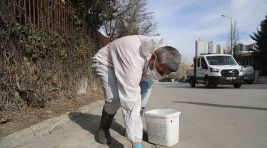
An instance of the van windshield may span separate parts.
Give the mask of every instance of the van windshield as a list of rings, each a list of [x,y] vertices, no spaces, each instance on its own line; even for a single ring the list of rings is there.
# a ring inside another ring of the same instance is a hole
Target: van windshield
[[[236,65],[236,63],[232,57],[230,56],[206,56],[207,62],[208,60],[209,65]]]

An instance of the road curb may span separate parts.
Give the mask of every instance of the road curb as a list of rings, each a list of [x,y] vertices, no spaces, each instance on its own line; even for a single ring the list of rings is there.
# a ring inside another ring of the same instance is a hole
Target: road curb
[[[58,117],[51,118],[41,122],[19,131],[13,133],[4,137],[0,138],[0,146],[1,148],[5,148],[16,147],[27,143],[31,141],[41,137],[47,134],[53,130],[55,128],[71,122],[71,120],[68,115],[70,112],[65,113],[65,114]],[[88,105],[82,107],[77,110],[78,111],[82,113],[89,112],[93,109],[98,107],[102,107],[104,103],[103,99],[98,101],[96,101]]]

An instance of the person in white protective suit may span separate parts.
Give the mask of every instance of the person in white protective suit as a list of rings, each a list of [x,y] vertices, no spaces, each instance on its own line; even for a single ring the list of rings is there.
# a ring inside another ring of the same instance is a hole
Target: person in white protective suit
[[[126,36],[115,40],[99,50],[92,59],[92,67],[97,76],[100,78],[105,98],[105,103],[103,107],[101,120],[100,122],[100,126],[96,134],[96,141],[102,144],[111,144],[111,138],[109,130],[113,119],[118,109],[121,107],[126,130],[127,137],[132,144],[132,148],[142,148],[142,143],[143,127],[140,113],[144,111],[148,99],[154,82],[164,76],[176,71],[179,67],[181,56],[178,50],[169,46],[162,46],[162,40],[159,36],[150,37],[139,35],[134,35],[130,36]]]

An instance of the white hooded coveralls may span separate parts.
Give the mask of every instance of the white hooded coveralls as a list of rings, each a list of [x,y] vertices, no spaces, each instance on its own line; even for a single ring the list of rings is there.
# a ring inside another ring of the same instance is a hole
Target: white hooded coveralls
[[[138,35],[133,35],[120,38],[110,43],[98,51],[93,58],[93,64],[92,66],[95,72],[100,78],[103,89],[105,96],[105,103],[104,107],[105,111],[109,114],[115,114],[120,106],[123,114],[128,140],[135,142],[142,142],[142,131],[143,127],[141,118],[140,114],[141,106],[145,107],[147,101],[151,92],[151,88],[153,84],[153,81],[147,72],[149,61],[154,50],[158,48],[162,44],[162,40],[159,36],[154,37],[150,37]]]

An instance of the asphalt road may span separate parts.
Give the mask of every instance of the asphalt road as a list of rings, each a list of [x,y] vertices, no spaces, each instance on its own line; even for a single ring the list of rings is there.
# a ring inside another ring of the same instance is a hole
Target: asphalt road
[[[183,148],[267,148],[267,84],[260,84],[244,85],[239,89],[233,88],[233,85],[220,85],[215,89],[210,89],[204,88],[202,84],[196,87],[198,88],[191,88],[188,84],[175,82],[171,83],[159,83],[153,90],[147,109],[148,110],[152,109],[167,108],[175,109],[182,112],[180,119],[180,142],[172,147]]]
[[[231,85],[219,86],[215,89],[209,89],[205,88],[201,85],[196,88],[190,88],[189,84],[173,82],[174,83],[159,83],[152,91],[151,97],[146,110],[168,108],[183,112],[180,116],[180,142],[171,148],[267,148],[267,84],[261,84],[243,85],[240,89],[236,89]],[[89,105],[85,106],[78,110],[67,113],[59,117],[49,119],[18,132],[12,134],[0,139],[0,147],[7,148],[11,147],[22,148],[85,148],[130,148],[131,145],[124,135],[124,126],[121,111],[117,114],[111,128],[112,141],[112,145],[103,145],[96,143],[94,135],[98,127],[102,108],[104,101],[97,101]],[[162,146],[152,144],[152,143],[143,142],[145,148],[162,148]]]

